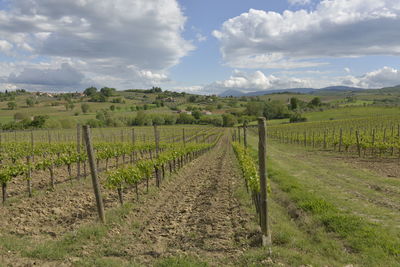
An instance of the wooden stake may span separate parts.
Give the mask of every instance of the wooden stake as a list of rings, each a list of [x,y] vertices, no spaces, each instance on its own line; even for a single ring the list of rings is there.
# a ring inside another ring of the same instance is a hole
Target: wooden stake
[[[258,147],[259,151],[259,162],[260,184],[260,195],[261,199],[260,208],[260,223],[262,234],[262,246],[271,246],[271,236],[269,227],[268,212],[268,201],[267,180],[266,157],[266,122],[265,118],[261,117],[262,118],[258,118],[259,134],[259,143]]]
[[[90,128],[88,125],[84,125],[83,128],[83,134],[87,151],[89,162],[91,173],[92,181],[94,192],[96,199],[96,201],[99,217],[102,223],[105,223],[105,218],[103,201],[100,189],[99,181],[98,180],[97,167],[95,161],[95,156],[93,150],[92,144],[91,143]]]
[[[27,156],[26,159],[26,161],[28,168],[26,175],[27,182],[27,186],[28,196],[31,197],[32,197],[32,193],[31,178],[31,171],[30,160],[30,156]]]
[[[246,149],[247,147],[247,123],[246,120],[243,124],[243,129],[244,145]]]
[[[81,152],[81,125],[79,124],[77,124],[77,140],[76,138],[77,144],[77,152],[79,156]],[[81,176],[81,165],[80,160],[78,160],[77,165],[77,178],[79,179]]]
[[[184,147],[186,146],[185,132],[185,128],[183,128],[182,131],[182,139]]]
[[[356,136],[357,148],[359,157],[361,157],[361,149],[359,137],[359,132],[360,131],[356,130]]]

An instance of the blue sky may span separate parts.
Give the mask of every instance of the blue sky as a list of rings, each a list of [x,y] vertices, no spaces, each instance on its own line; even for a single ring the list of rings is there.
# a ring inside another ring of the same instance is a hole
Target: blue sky
[[[389,0],[251,0],[247,1],[233,0],[203,1],[183,0],[85,0],[20,0],[14,1],[0,0],[0,90],[23,88],[31,90],[62,91],[78,91],[92,85],[114,87],[118,89],[160,87],[165,89],[206,94],[217,94],[229,89],[244,91],[268,90],[298,87],[310,87],[319,88],[332,85],[343,85],[367,88],[377,88],[400,84],[400,67],[398,62],[400,51],[400,2]]]

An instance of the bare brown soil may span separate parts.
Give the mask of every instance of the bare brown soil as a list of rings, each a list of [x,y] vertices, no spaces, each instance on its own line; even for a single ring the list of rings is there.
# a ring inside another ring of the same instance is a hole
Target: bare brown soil
[[[101,243],[94,242],[87,245],[78,257],[89,257],[97,254],[105,248],[109,251],[118,251],[118,256],[125,262],[134,262],[146,265],[150,265],[160,258],[175,256],[189,255],[217,266],[224,265],[234,265],[235,261],[248,247],[248,224],[252,216],[242,209],[239,202],[234,196],[235,190],[243,184],[234,154],[227,138],[223,137],[214,149],[189,163],[176,174],[164,181],[160,189],[154,194],[145,195],[145,186],[141,184],[139,202],[126,217],[123,223],[112,225],[106,237]],[[77,229],[82,225],[98,220],[90,181],[87,177],[85,180],[68,182],[58,185],[55,191],[41,190],[33,198],[19,197],[0,209],[0,233],[22,236],[41,242],[45,239],[61,239],[64,234]],[[116,192],[103,189],[106,210],[119,205]],[[133,190],[125,190],[125,201],[138,201]],[[42,261],[16,259],[10,262],[25,264],[46,263]],[[61,262],[67,265],[72,265],[68,258]],[[66,172],[59,177],[66,177]]]
[[[157,258],[180,255],[190,255],[206,261],[211,260],[211,265],[233,264],[236,258],[240,256],[247,246],[247,236],[249,232],[246,228],[251,216],[242,209],[238,201],[233,195],[236,188],[243,185],[236,163],[232,149],[225,137],[213,150],[187,165],[173,180],[169,180],[154,198],[146,200],[127,220],[140,226],[139,231],[132,232],[129,228],[121,228],[111,232],[109,240],[118,240],[123,239],[129,245],[125,250],[125,257],[133,259],[143,264],[149,264]],[[116,243],[110,242],[109,246],[112,247]]]

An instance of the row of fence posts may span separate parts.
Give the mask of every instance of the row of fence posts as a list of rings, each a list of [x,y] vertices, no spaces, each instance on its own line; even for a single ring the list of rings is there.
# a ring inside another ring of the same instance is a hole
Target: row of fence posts
[[[258,157],[260,184],[260,224],[262,235],[262,245],[270,247],[272,243],[271,238],[271,233],[269,221],[268,195],[267,184],[267,164],[266,155],[267,151],[266,140],[266,120],[263,116],[258,119]],[[245,121],[242,126],[238,126],[237,129],[234,129],[233,137],[234,141],[242,142],[241,133],[241,129],[243,129],[243,144],[247,149],[248,145],[247,134],[248,129],[248,125],[246,121]]]

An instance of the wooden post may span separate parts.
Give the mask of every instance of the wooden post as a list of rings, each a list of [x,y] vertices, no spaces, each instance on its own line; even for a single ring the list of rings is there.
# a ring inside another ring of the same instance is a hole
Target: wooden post
[[[135,130],[136,129],[132,128],[132,144],[135,145],[135,140],[136,142],[135,135]]]
[[[26,159],[26,161],[28,169],[26,175],[27,182],[27,186],[28,196],[31,197],[32,197],[32,193],[31,176],[31,171],[30,156],[27,156]]]
[[[241,142],[240,129],[240,127],[236,128],[238,129],[238,140],[240,144]]]
[[[34,140],[33,129],[31,132],[31,150],[32,162],[36,161],[34,159]]]
[[[96,199],[96,201],[99,217],[102,223],[105,223],[105,218],[103,201],[100,189],[100,187],[98,179],[97,169],[94,152],[93,149],[91,142],[90,129],[88,125],[84,125],[83,128],[83,134],[87,151],[88,157],[91,173],[92,181],[94,192]]]
[[[76,138],[77,144],[77,152],[79,156],[81,152],[81,125],[79,124],[77,124],[77,140]],[[80,160],[78,160],[77,165],[77,178],[79,179],[81,176],[81,165]]]
[[[48,135],[48,143],[51,144],[51,135],[50,130],[47,131]]]
[[[184,148],[186,145],[185,132],[185,128],[183,128],[182,131],[182,137]]]
[[[356,130],[356,136],[357,148],[359,157],[361,157],[361,150],[359,136],[359,132],[360,131]]]
[[[340,129],[339,144],[339,152],[341,152],[343,137],[343,132],[341,127]]]
[[[259,153],[259,162],[260,184],[260,195],[261,199],[260,208],[260,223],[262,234],[262,246],[271,246],[271,238],[269,226],[268,215],[268,202],[267,179],[266,156],[266,122],[265,118],[262,117],[258,118],[259,134],[259,143],[258,147]]]
[[[160,157],[159,156],[159,134],[157,129],[157,125],[154,125],[154,132],[156,148],[156,158]],[[160,170],[157,166],[155,169],[156,175],[156,186],[159,187],[160,185],[161,179],[161,175]]]
[[[247,147],[247,123],[246,120],[243,124],[243,129],[244,145],[246,149]]]

